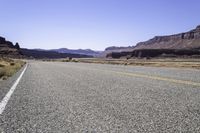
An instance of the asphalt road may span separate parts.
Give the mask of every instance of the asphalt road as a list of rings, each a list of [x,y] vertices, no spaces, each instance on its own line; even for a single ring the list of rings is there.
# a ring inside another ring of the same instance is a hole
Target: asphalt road
[[[143,67],[112,65],[93,64],[73,63],[43,62],[35,62],[33,61],[28,63],[27,69],[11,97],[4,111],[0,116],[0,132],[10,133],[19,132],[59,133],[71,133],[78,132],[82,133],[108,132],[118,133],[150,132],[154,133],[159,132],[183,132],[200,133],[200,70],[167,68]],[[21,71],[7,81],[0,82],[1,91],[0,100],[4,97],[9,90],[12,81],[19,76]]]

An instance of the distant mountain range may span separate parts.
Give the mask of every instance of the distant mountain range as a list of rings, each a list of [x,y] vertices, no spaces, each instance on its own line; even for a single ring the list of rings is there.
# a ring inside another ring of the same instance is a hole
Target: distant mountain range
[[[118,47],[114,46],[106,48],[105,51],[96,51],[89,49],[78,49],[76,50],[64,48],[56,49],[45,50],[43,49],[21,49],[18,43],[15,45],[11,42],[2,37],[0,37],[0,56],[15,57],[19,58],[17,57],[45,58],[64,58],[68,57],[77,58],[83,58],[100,57],[119,58],[124,57],[128,58],[137,57],[146,57],[169,56],[187,56],[200,55],[200,26],[197,26],[196,28],[190,31],[172,35],[164,36],[157,36],[147,41],[138,43],[134,46],[122,47]]]
[[[58,58],[68,58],[66,57],[73,58],[91,58],[94,56],[89,54],[84,54],[84,52],[77,53],[73,52],[75,53],[69,52],[71,53],[65,53],[64,51],[60,52],[55,50],[48,50],[36,49],[32,49],[20,48],[19,44],[17,42],[14,46],[12,42],[6,40],[5,38],[1,37],[0,38],[0,57],[4,57],[19,58],[29,58],[40,59],[49,58],[53,59]],[[92,53],[92,51],[88,51],[91,53]]]
[[[52,59],[63,58],[92,58],[93,56],[86,55],[80,54],[64,53],[59,53],[55,51],[38,50],[29,49],[22,48],[21,50],[20,48],[20,50],[23,56],[24,55],[26,57],[38,59],[42,59],[47,58],[48,60],[48,58]]]
[[[89,49],[76,49],[78,50],[73,49],[61,48],[57,49],[52,49],[48,50],[42,49],[35,49],[33,50],[42,51],[49,51],[61,53],[66,53],[75,54],[86,55],[90,56],[97,57],[103,52],[101,51],[96,51]]]

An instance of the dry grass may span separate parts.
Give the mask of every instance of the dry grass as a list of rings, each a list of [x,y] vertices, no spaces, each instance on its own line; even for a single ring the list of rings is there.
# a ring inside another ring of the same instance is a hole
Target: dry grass
[[[45,61],[50,62],[48,61],[53,62],[79,62],[79,60],[75,58],[71,59],[73,58],[63,58],[59,59],[44,59],[41,61]]]
[[[200,59],[195,59],[185,58],[187,59],[181,58],[163,58],[145,59],[128,59],[130,60],[124,59],[117,59],[99,58],[77,58],[73,59],[65,58],[63,59],[52,59],[42,60],[44,61],[61,62],[74,62],[91,63],[106,64],[121,65],[125,65],[140,66],[144,66],[161,67],[166,67],[183,68],[189,68],[200,69]]]
[[[91,59],[84,58],[86,59],[82,58],[84,59],[78,59],[77,58],[78,62],[88,63],[92,63],[109,64],[116,64],[125,65],[142,66],[146,66],[163,67],[168,67],[185,68],[191,68],[200,69],[200,59],[187,59],[171,58],[149,59],[128,59],[130,60],[124,59],[113,59],[95,58],[89,58]]]
[[[0,79],[3,79],[4,80],[11,76],[19,70],[19,69],[26,63],[20,60],[14,60],[6,58],[0,58]]]

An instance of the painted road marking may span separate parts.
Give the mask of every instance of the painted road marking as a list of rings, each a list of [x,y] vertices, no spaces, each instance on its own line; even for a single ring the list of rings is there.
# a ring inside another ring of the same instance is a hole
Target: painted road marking
[[[199,82],[195,82],[186,80],[175,79],[167,77],[165,77],[154,75],[150,75],[138,73],[127,72],[123,72],[108,70],[98,69],[94,68],[90,68],[89,70],[100,71],[108,72],[117,74],[129,76],[141,78],[144,78],[156,80],[165,81],[178,84],[190,85],[200,87],[200,83]],[[76,68],[88,70],[88,68],[80,67],[76,67]],[[75,68],[74,66],[73,68]]]
[[[196,86],[200,87],[200,83],[191,81],[184,80],[180,80],[176,79],[163,77],[159,76],[155,76],[143,74],[130,73],[124,72],[110,71],[108,72],[110,72],[122,75],[133,76],[133,77],[146,78],[155,80],[166,81],[175,83],[189,85]]]
[[[27,64],[24,69],[18,78],[13,85],[9,91],[3,99],[0,104],[0,116],[2,114],[11,96],[16,88],[24,73],[27,68]]]

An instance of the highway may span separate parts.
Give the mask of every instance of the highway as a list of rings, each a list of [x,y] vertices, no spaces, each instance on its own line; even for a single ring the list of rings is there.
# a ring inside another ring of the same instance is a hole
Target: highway
[[[184,69],[157,67],[146,67],[102,64],[72,63],[50,62],[28,61],[26,71],[24,68],[15,75],[6,81],[0,81],[0,102],[5,97],[16,80],[24,70],[24,73],[6,105],[0,117],[0,133],[12,133],[17,132],[28,133],[32,132],[43,133],[102,133],[129,133],[146,132],[150,133],[171,132],[185,132],[200,133],[200,70],[190,69]]]

